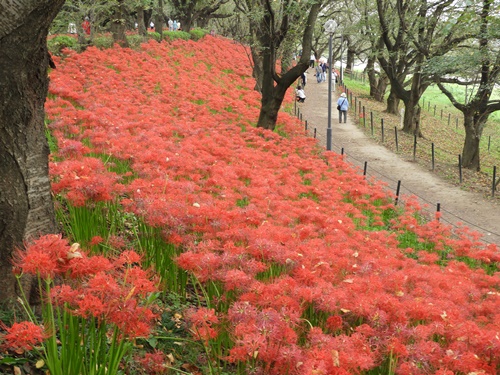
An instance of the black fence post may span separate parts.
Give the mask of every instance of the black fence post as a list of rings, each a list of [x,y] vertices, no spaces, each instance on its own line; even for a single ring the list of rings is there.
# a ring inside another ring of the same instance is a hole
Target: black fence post
[[[463,179],[462,176],[462,157],[459,153],[458,158],[459,175],[459,183],[461,184]]]
[[[365,106],[363,106],[363,122],[365,128],[366,126],[366,115]]]
[[[440,203],[437,203],[436,210],[437,213],[440,213],[441,211],[441,207]],[[437,221],[439,221],[439,217],[438,215]]]
[[[396,150],[397,152],[399,151],[398,147],[399,149],[398,144],[398,131],[397,126],[394,127],[395,133],[395,140]]]
[[[314,129],[314,139],[316,139],[317,134],[317,130],[315,127]]]
[[[381,122],[381,140],[383,144],[384,142],[384,120],[382,117]]]
[[[496,189],[496,166],[493,167],[493,171],[492,188],[492,197],[494,197]]]
[[[367,172],[367,161],[365,161],[364,164],[363,176],[367,177],[366,176]]]
[[[395,205],[397,205],[399,200],[400,189],[401,185],[401,180],[398,180],[397,185],[396,192]]]
[[[431,153],[432,167],[432,171],[434,171],[435,167],[435,154],[434,143],[432,143],[431,146]]]

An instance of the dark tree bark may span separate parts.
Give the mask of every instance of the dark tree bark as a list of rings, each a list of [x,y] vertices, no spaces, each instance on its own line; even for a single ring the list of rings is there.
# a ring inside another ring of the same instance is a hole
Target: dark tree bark
[[[351,73],[355,58],[355,51],[351,46],[349,42],[349,39],[347,39],[348,43],[347,44],[347,56],[345,72],[347,73]]]
[[[144,8],[142,6],[136,8],[137,14],[138,34],[145,37],[146,35],[147,37],[147,30],[145,20]]]
[[[400,100],[397,94],[392,90],[390,90],[390,91],[386,104],[387,102],[386,112],[392,114],[398,114]]]
[[[314,27],[320,8],[320,4],[311,5],[304,30],[302,42],[302,55],[296,66],[285,72],[280,75],[276,74],[276,52],[284,38],[288,29],[288,16],[284,14],[279,30],[274,29],[274,15],[270,2],[266,0],[265,11],[258,33],[258,38],[261,46],[263,47],[261,51],[263,68],[262,92],[261,107],[257,126],[267,129],[274,130],[277,120],[280,108],[287,90],[308,68],[312,46],[312,42]]]
[[[469,169],[473,169],[480,172],[480,142],[482,134],[487,118],[479,121],[476,120],[474,114],[464,114],[464,126],[466,134],[463,148],[462,153],[462,166]]]
[[[155,30],[160,36],[160,41],[162,40],[163,36],[163,27],[164,23],[163,8],[163,0],[158,0],[158,6],[154,22]]]
[[[374,65],[376,58],[372,57],[368,59],[366,68],[365,70],[367,74],[369,82],[370,88],[370,96],[376,100],[381,102],[384,100],[384,96],[387,89],[388,84],[388,80],[385,74],[380,73],[375,70]]]
[[[116,43],[123,47],[129,47],[125,32],[126,30],[126,20],[127,12],[125,7],[124,0],[118,0],[118,3],[114,10],[114,13],[111,22],[111,30],[113,38],[114,43]]]
[[[48,78],[47,73],[49,58],[46,41],[50,24],[62,6],[65,0],[19,0],[9,2],[9,7],[2,7],[0,14],[0,119],[0,275],[2,275],[2,285],[0,289],[0,302],[12,299],[16,294],[15,279],[12,272],[11,261],[12,252],[15,248],[22,247],[24,242],[43,234],[54,233],[56,229],[54,210],[48,173],[48,163],[49,147],[45,136],[44,113],[44,105],[48,89]]]

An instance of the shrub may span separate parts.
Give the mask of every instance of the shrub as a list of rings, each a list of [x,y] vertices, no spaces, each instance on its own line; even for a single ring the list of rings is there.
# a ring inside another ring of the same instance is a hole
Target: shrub
[[[153,39],[157,41],[161,41],[161,37],[159,33],[157,32],[149,32],[148,30],[148,38],[149,38]]]
[[[106,36],[102,36],[94,37],[92,42],[94,46],[100,49],[107,49],[113,47],[114,43],[113,39],[110,34]]]
[[[208,32],[208,31],[203,29],[197,28],[195,29],[190,30],[191,39],[192,39],[195,41],[197,41],[202,38],[209,33]]]
[[[48,46],[50,53],[54,54],[55,55],[61,55],[64,48],[69,48],[74,50],[77,45],[77,40],[73,37],[65,35],[59,35],[49,40],[48,41]]]
[[[127,40],[129,44],[130,48],[134,49],[138,49],[142,43],[144,43],[149,38],[136,34],[132,34],[134,35],[127,35]]]
[[[167,40],[168,41],[172,41],[178,39],[188,40],[191,39],[191,34],[187,32],[181,31],[164,31],[163,34],[163,39]]]

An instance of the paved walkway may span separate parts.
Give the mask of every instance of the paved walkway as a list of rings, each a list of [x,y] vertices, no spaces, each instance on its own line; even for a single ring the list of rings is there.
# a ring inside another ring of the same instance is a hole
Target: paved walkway
[[[400,195],[416,195],[429,212],[435,212],[439,203],[442,214],[442,220],[454,226],[461,222],[470,228],[483,234],[483,241],[489,243],[495,243],[500,246],[500,207],[497,202],[488,200],[481,195],[465,191],[443,180],[431,171],[426,169],[411,161],[405,160],[399,155],[393,153],[364,134],[351,120],[352,112],[348,112],[347,123],[339,124],[336,102],[338,98],[338,92],[332,92],[332,151],[340,154],[342,149],[346,156],[346,160],[359,167],[362,174],[366,161],[368,176],[374,176],[378,179],[386,182],[389,188],[395,192],[399,179],[401,183]],[[315,128],[318,141],[326,148],[326,131],[328,124],[328,82],[317,84],[313,69],[308,69],[308,81],[305,89],[307,98],[305,103],[298,104],[303,121],[307,121],[311,137]]]

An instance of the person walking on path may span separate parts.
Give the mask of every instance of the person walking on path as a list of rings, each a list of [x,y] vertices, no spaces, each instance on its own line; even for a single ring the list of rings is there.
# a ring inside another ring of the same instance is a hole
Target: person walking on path
[[[314,68],[316,59],[314,54],[312,53],[311,53],[309,66],[310,68]]]
[[[323,81],[323,73],[322,69],[321,64],[318,64],[315,69],[316,73],[317,82],[320,83]]]
[[[337,108],[339,112],[339,123],[342,123],[342,116],[344,120],[343,122],[346,123],[347,115],[347,111],[349,107],[349,103],[347,97],[345,93],[342,93],[337,101]]]

